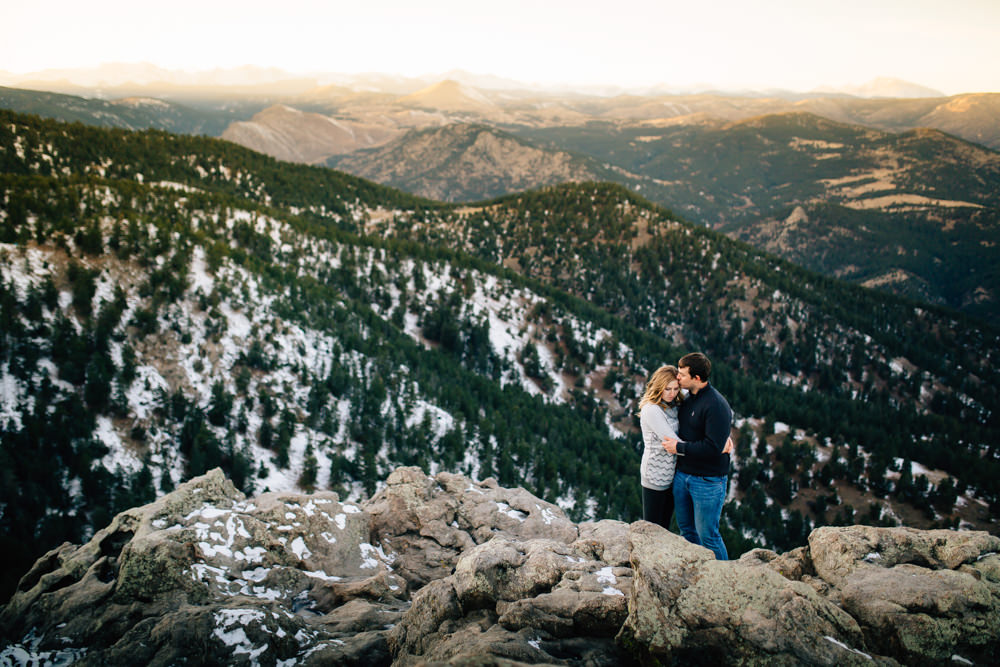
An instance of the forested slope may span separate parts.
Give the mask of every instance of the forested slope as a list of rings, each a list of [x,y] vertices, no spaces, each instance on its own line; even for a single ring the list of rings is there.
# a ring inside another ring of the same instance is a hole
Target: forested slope
[[[957,523],[956,493],[997,501],[996,334],[951,311],[930,309],[821,277],[690,224],[613,185],[587,184],[551,188],[464,208],[430,202],[328,169],[285,164],[218,140],[90,128],[0,112],[0,327],[2,512],[0,526],[8,588],[24,564],[61,540],[80,541],[109,514],[162,493],[180,481],[219,464],[243,489],[330,488],[358,498],[397,464],[452,470],[526,487],[580,517],[637,519],[639,504],[633,409],[647,373],[691,348],[705,349],[717,362],[714,380],[740,414],[740,469],[725,528],[734,553],[755,545],[796,546],[814,522],[853,521],[855,514],[802,504],[798,491],[815,484],[834,500],[847,483],[871,496],[924,508],[929,522]],[[909,474],[911,459],[951,473],[932,487]],[[784,422],[807,438],[775,444],[776,422]]]

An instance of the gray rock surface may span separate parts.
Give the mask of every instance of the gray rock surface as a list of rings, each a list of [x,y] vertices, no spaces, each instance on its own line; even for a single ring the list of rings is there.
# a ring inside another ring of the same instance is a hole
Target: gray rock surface
[[[710,550],[692,544],[654,524],[641,521],[633,524],[628,537],[634,572],[634,585],[627,618],[618,639],[643,657],[664,662],[674,660],[728,664],[863,664],[870,661],[859,625],[849,615],[805,584],[790,580],[753,559],[725,562],[716,561]]]
[[[415,467],[394,470],[381,491],[364,503],[342,503],[336,494],[266,494],[248,500],[217,470],[190,481],[154,503],[123,512],[84,545],[65,544],[43,556],[22,579],[14,596],[0,611],[0,664],[161,665],[425,665],[832,664],[996,664],[1000,656],[1000,538],[983,533],[863,527],[817,528],[806,546],[782,555],[759,548],[728,564],[654,524],[601,521],[572,524],[560,509],[525,492],[442,472],[431,478]]]
[[[949,662],[954,655],[985,664],[997,664],[1000,629],[1000,538],[985,533],[854,526],[846,528],[818,528],[809,537],[809,548],[817,573],[834,587],[830,596],[861,624],[869,644],[908,663]]]

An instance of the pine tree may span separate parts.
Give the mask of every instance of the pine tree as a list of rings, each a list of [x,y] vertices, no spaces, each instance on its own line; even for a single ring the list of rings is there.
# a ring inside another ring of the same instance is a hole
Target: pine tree
[[[318,474],[318,462],[314,453],[311,441],[306,447],[304,460],[303,469],[298,481],[300,487],[308,493],[312,493],[315,491]]]

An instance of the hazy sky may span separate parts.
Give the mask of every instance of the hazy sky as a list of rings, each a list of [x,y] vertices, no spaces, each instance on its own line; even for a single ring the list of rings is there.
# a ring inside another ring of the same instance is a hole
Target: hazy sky
[[[251,64],[278,67],[297,72],[379,72],[419,75],[440,73],[456,68],[531,82],[636,85],[709,83],[720,86],[777,87],[806,90],[823,85],[861,84],[879,76],[900,78],[946,92],[1000,92],[1000,0],[615,0],[493,0],[350,0],[181,0],[148,4],[134,0],[37,0],[23,3],[10,0],[0,5],[0,70],[21,73],[48,68],[90,67],[109,62],[147,62],[171,69],[202,70]]]

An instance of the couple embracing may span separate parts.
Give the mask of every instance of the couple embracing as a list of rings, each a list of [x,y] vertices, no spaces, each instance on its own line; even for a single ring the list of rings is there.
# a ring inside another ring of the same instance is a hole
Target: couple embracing
[[[669,529],[672,514],[676,516],[681,535],[690,542],[704,546],[712,550],[718,560],[728,560],[728,554],[719,530],[721,513],[726,496],[732,444],[730,429],[733,414],[728,402],[709,382],[711,363],[703,353],[691,353],[682,357],[676,366],[661,366],[650,377],[640,404],[640,422],[644,446],[640,471],[642,488],[643,518]],[[682,398],[681,389],[688,393]]]

